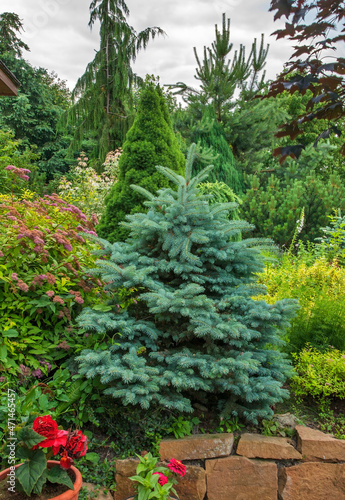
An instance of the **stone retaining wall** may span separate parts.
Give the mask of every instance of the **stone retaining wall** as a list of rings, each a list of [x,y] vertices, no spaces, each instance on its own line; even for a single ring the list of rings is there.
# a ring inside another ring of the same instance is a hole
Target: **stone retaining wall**
[[[163,461],[173,458],[183,461],[187,466],[186,476],[180,480],[176,489],[181,500],[329,500],[345,500],[345,442],[316,430],[303,426],[296,426],[297,436],[296,447],[289,438],[277,437],[268,437],[256,434],[241,434],[235,450],[233,434],[195,435],[182,439],[172,439],[160,441],[160,455]],[[116,487],[115,500],[124,500],[134,495],[133,484],[128,478],[134,475],[138,461],[133,459],[116,461]],[[195,465],[195,461],[199,461],[201,465]]]

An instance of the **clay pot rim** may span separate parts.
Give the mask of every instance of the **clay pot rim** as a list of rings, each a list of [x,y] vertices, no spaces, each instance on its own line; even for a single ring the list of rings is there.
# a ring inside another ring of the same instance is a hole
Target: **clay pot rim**
[[[73,495],[78,494],[81,488],[82,484],[82,477],[80,471],[76,467],[72,466],[70,468],[73,472],[75,476],[75,480],[73,484],[74,490],[70,489],[59,495],[51,498],[50,500],[69,500],[69,498],[65,495],[71,492]],[[10,471],[10,466],[8,468],[0,471],[0,482],[6,477],[8,471]],[[60,462],[55,460],[48,460],[47,463],[48,467],[61,464]],[[14,467],[17,469],[22,464],[18,464]]]

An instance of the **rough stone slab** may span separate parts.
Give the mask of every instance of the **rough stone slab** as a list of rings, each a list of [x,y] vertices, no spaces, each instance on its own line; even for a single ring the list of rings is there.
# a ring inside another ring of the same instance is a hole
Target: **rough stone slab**
[[[248,458],[257,458],[281,460],[288,459],[302,459],[302,455],[290,444],[288,438],[280,437],[267,437],[263,435],[245,433],[241,435],[241,437],[236,452],[239,455],[245,456]]]
[[[113,500],[113,496],[110,492],[106,493],[104,493],[102,487],[98,487],[97,485],[91,483],[87,483],[83,482],[82,487],[87,489],[89,496],[87,497],[93,500]]]
[[[178,478],[178,483],[175,488],[179,496],[179,500],[203,500],[206,493],[206,474],[204,469],[200,467],[188,465],[186,475],[182,478]],[[124,500],[135,495],[134,483],[128,478],[135,475],[137,466],[139,462],[138,460],[130,459],[125,460],[118,460],[116,463],[116,472],[115,477],[116,485],[115,500]],[[159,463],[160,466],[165,464]]]
[[[290,428],[295,428],[297,424],[297,420],[296,416],[290,413],[287,413],[283,414],[275,414],[273,418],[273,420],[277,422],[281,427]]]
[[[116,487],[115,495],[114,500],[124,500],[131,496],[134,496],[135,493],[133,481],[128,478],[136,474],[136,469],[139,462],[138,460],[130,459],[124,460],[117,460],[115,465],[116,471],[115,477]]]
[[[160,444],[160,455],[163,460],[169,460],[173,458],[180,460],[190,460],[212,458],[222,457],[230,455],[232,451],[234,440],[233,434],[216,434],[194,435],[186,437],[182,439],[170,439],[162,440]]]
[[[245,457],[230,456],[230,457],[211,460],[206,460],[206,470],[207,490],[208,500],[277,500],[278,478],[277,467],[274,462],[251,460]]]
[[[203,500],[205,496],[206,492],[206,472],[202,467],[187,465],[187,470],[186,475],[182,478],[178,478],[178,483],[175,488],[180,500]]]
[[[336,464],[316,462],[305,462],[295,466],[283,468],[279,470],[279,487],[280,499],[285,500],[345,500],[345,464]]]
[[[345,440],[339,440],[330,435],[314,429],[304,426],[298,425],[296,428],[298,438],[297,441],[297,448],[305,460],[322,460],[345,461]]]

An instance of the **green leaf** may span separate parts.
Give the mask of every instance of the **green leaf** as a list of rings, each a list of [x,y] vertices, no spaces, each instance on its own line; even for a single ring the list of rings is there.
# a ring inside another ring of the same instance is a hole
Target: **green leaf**
[[[68,475],[66,470],[64,470],[59,466],[57,465],[50,469],[47,476],[48,480],[53,483],[56,483],[65,485],[72,490],[74,490],[74,486],[72,481]]]
[[[108,306],[104,304],[98,304],[94,306],[93,305],[92,309],[97,311],[108,312],[112,310],[113,308],[112,306]]]
[[[33,354],[39,354],[37,355],[44,354],[46,353],[46,349],[36,348],[34,349],[30,349],[29,352]]]
[[[2,334],[3,337],[10,337],[8,338],[18,337],[19,335],[18,331],[13,329],[8,329],[10,330],[3,331]]]
[[[40,495],[42,491],[42,489],[46,482],[47,478],[47,470],[45,469],[43,473],[33,488],[32,493]]]
[[[46,460],[45,455],[42,450],[26,450],[31,453],[27,453],[29,460],[19,467],[16,472],[16,479],[18,480],[24,491],[28,496],[30,496],[35,486],[39,481],[46,468],[47,463]]]
[[[76,401],[79,399],[82,393],[81,387],[82,381],[83,380],[79,379],[74,382],[71,385],[67,394],[69,401],[64,402],[60,403],[56,409],[55,414],[58,415],[63,412]],[[89,381],[86,382],[89,383]]]
[[[93,463],[98,463],[100,459],[100,457],[97,453],[93,452],[89,452],[91,453],[86,453],[85,458],[87,460]]]
[[[41,394],[41,396],[39,398],[39,404],[40,408],[44,411],[48,408],[49,404],[49,402],[48,398],[45,394]]]
[[[1,347],[0,345],[0,360],[4,362],[8,361],[7,360],[6,357],[7,359],[7,349],[6,345],[2,345]]]
[[[36,445],[43,441],[45,438],[34,431],[31,427],[25,426],[20,429],[17,435],[18,441],[23,441],[25,445],[29,448],[31,448]]]

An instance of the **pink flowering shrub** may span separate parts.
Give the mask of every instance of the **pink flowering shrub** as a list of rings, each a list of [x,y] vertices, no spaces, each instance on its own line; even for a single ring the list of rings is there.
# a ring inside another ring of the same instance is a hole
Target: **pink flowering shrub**
[[[30,174],[31,182],[35,183],[37,179],[37,167],[35,163],[38,159],[38,155],[34,151],[29,148],[23,149],[23,146],[20,141],[16,140],[13,133],[9,131],[0,130],[0,193],[5,194],[13,193],[17,194],[21,193],[22,189],[26,187],[26,182],[29,178],[28,174]]]
[[[95,267],[95,258],[90,252],[98,247],[82,233],[96,234],[94,226],[96,219],[89,220],[80,209],[54,194],[34,201],[20,200],[2,196],[0,200],[0,330],[2,334],[0,341],[0,371],[23,377],[30,375],[41,378],[42,374],[47,374],[53,363],[66,357],[70,348],[78,344],[84,337],[82,332],[75,329],[73,321],[85,305],[92,306],[100,300],[102,283],[88,274],[86,269]]]

